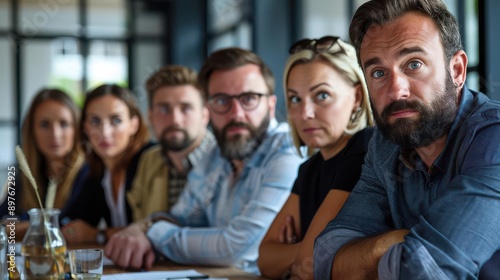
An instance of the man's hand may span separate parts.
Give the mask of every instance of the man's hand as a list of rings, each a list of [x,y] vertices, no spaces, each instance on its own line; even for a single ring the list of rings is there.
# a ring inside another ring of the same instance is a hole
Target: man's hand
[[[152,245],[145,235],[145,222],[139,222],[131,225],[119,232],[113,235],[105,247],[104,251],[105,255],[113,261],[117,265],[121,267],[129,267],[137,269],[143,268],[150,269],[155,259],[154,251]]]
[[[279,242],[282,243],[291,244],[295,244],[298,240],[298,236],[295,232],[295,228],[293,216],[289,215],[291,216],[286,217],[286,222],[280,228]]]

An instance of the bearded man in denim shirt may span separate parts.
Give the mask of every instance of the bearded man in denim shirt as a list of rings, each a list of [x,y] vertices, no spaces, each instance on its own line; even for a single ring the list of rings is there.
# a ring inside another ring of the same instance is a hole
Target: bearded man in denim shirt
[[[483,94],[468,89],[465,85],[467,57],[463,50],[456,21],[441,0],[373,0],[362,5],[354,15],[350,28],[350,37],[358,53],[359,61],[366,78],[375,118],[378,128],[371,141],[360,180],[335,220],[331,221],[322,234],[316,239],[314,251],[314,272],[317,279],[500,279],[500,257],[496,252],[500,247],[500,144],[500,104],[490,100]]]
[[[133,225],[112,237],[105,249],[105,253],[118,265],[134,267],[151,267],[154,257],[154,250],[169,259],[179,263],[225,266],[234,266],[248,272],[257,273],[258,247],[267,230],[288,197],[301,161],[293,146],[286,122],[279,124],[274,117],[276,101],[274,93],[274,80],[270,70],[256,54],[237,48],[230,48],[217,51],[208,57],[199,74],[199,82],[205,93],[210,115],[211,124],[219,146],[206,155],[198,165],[190,172],[186,186],[178,200],[168,214],[154,214],[146,220]]]

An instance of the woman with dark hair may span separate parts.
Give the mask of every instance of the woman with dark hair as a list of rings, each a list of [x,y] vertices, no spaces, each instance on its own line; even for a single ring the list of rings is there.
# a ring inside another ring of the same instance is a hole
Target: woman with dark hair
[[[63,227],[63,233],[68,243],[94,242],[104,244],[109,236],[116,230],[129,224],[132,220],[131,209],[125,198],[125,193],[130,189],[140,156],[144,150],[151,146],[149,134],[137,103],[129,91],[116,85],[102,85],[90,92],[86,97],[82,113],[80,128],[83,132],[82,143],[87,153],[87,157],[90,173],[86,181],[84,192],[76,204],[75,211],[68,213],[72,220]],[[97,226],[102,217],[105,220],[109,229],[98,231]]]
[[[61,90],[55,89],[43,89],[35,95],[24,119],[22,127],[22,148],[35,180],[43,203],[47,195],[47,189],[50,181],[56,184],[56,192],[53,207],[61,210],[60,217],[64,219],[80,192],[84,178],[88,170],[82,167],[84,157],[78,144],[79,136],[78,124],[79,120],[79,110],[71,98]],[[33,208],[40,208],[35,191],[24,174],[21,175],[21,170],[17,168],[15,186],[15,197],[16,201],[15,214],[20,216],[18,220],[25,221],[16,225],[16,238],[22,238],[27,227],[29,218],[27,211]],[[8,201],[6,197],[0,208],[0,217],[10,214],[8,207]],[[7,192],[7,187],[4,187],[3,192]]]

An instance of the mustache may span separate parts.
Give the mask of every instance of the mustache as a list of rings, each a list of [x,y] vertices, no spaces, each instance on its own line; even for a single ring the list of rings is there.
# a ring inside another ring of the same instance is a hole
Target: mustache
[[[224,133],[227,132],[228,129],[233,128],[245,128],[251,131],[253,131],[253,129],[249,124],[241,122],[232,121],[226,125],[223,129]]]
[[[421,111],[422,105],[417,101],[398,100],[391,103],[385,107],[381,114],[381,118],[386,118],[393,113],[399,111],[408,109],[413,110]]]
[[[172,132],[178,131],[186,133],[188,132],[186,130],[181,128],[177,126],[171,126],[166,128],[165,128],[162,133],[162,136],[165,136],[167,133]]]

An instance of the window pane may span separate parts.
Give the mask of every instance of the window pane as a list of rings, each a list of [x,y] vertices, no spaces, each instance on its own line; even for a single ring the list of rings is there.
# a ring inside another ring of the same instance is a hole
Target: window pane
[[[10,0],[0,0],[0,30],[5,29],[9,29],[11,26],[10,22],[11,20],[11,16],[10,18],[11,13],[11,9]]]
[[[76,35],[80,32],[79,27],[78,0],[51,1],[29,0],[20,0],[20,16],[18,21],[20,32],[27,37],[35,36],[41,33],[59,33],[71,35]]]
[[[87,64],[87,75],[89,88],[93,88],[104,83],[115,83],[126,87],[128,84],[128,77],[127,70],[128,68],[126,44],[118,42],[100,41],[91,41],[90,48]]]
[[[234,31],[225,33],[214,38],[209,42],[208,50],[209,54],[218,49],[234,46],[239,47],[246,49],[252,49],[252,32],[251,25],[246,22],[241,22],[235,27]]]
[[[208,2],[209,22],[209,32],[219,32],[224,30],[236,24],[242,20],[250,10],[250,2],[247,0],[212,0]]]
[[[0,120],[15,120],[15,113],[14,109],[15,107],[14,100],[13,77],[13,64],[12,58],[14,53],[10,44],[9,40],[0,37],[0,60],[2,63],[2,67],[0,67],[0,95],[2,98],[0,104]]]
[[[467,0],[465,3],[465,23],[466,41],[464,42],[465,46],[464,47],[467,53],[469,66],[474,66],[478,65],[479,61],[479,40],[478,36],[479,32],[478,19],[478,4],[476,0]]]
[[[468,72],[466,81],[467,87],[473,90],[479,91],[480,87],[480,83],[481,81],[478,72],[474,72],[476,71],[472,72]]]
[[[16,143],[15,142],[16,134],[16,130],[15,126],[0,126],[0,139],[2,139],[2,145],[0,145],[0,154],[2,155],[0,158],[0,190],[6,180],[7,171],[7,167],[13,165],[15,161],[14,151]],[[21,171],[16,169],[16,175],[19,176]]]
[[[99,0],[88,0],[88,16],[87,20],[88,24],[87,32],[88,36],[101,37],[105,36],[108,37],[123,37],[127,34],[126,29],[126,21],[127,23],[125,0],[109,0],[105,1]]]
[[[56,87],[60,88],[70,95],[80,104],[82,96],[81,91],[82,69],[82,59],[77,41],[73,39],[63,38],[63,39],[35,41],[31,39],[27,44],[22,44],[24,57],[23,62],[23,81],[22,109],[23,115],[30,103],[33,96],[43,87]]]
[[[156,35],[160,36],[163,34],[163,30],[166,30],[163,19],[161,11],[149,9],[148,10],[145,3],[141,1],[134,1],[133,3],[136,14],[135,23],[136,21],[135,31],[137,35]]]
[[[134,80],[136,84],[132,90],[138,101],[141,109],[143,113],[147,113],[148,104],[148,100],[147,93],[145,89],[145,83],[148,77],[156,71],[163,65],[162,61],[163,53],[163,44],[159,43],[140,43],[136,44],[134,55],[135,67],[134,71],[135,75]]]

